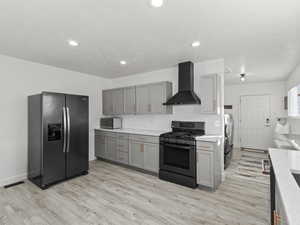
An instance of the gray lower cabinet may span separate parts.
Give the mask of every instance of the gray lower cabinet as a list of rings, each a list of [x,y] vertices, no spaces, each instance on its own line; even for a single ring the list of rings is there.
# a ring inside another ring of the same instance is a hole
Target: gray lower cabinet
[[[103,135],[97,135],[96,133],[95,138],[95,154],[97,157],[106,158],[106,151],[105,140],[105,136]]]
[[[144,144],[144,169],[150,171],[157,173],[158,173],[159,169],[159,146],[160,145],[151,143],[148,143]]]
[[[104,137],[106,138],[106,155],[107,159],[114,161],[117,159],[117,138],[115,137],[109,136]]]
[[[213,173],[213,162],[214,158],[213,154],[215,153],[209,151],[203,150],[198,150],[197,153],[197,182],[198,184],[210,187],[212,187],[214,186]]]
[[[212,189],[215,189],[221,184],[222,180],[222,170],[223,172],[222,157],[223,153],[222,149],[217,143],[213,142],[197,141],[197,183],[201,186],[203,186],[208,187]]]
[[[132,135],[103,131],[95,130],[95,156],[99,158],[105,159],[116,162],[128,165],[148,171],[158,173],[159,169],[159,139],[158,137],[142,135]]]
[[[129,164],[138,168],[144,169],[144,144],[142,142],[134,141],[130,141],[130,159]]]

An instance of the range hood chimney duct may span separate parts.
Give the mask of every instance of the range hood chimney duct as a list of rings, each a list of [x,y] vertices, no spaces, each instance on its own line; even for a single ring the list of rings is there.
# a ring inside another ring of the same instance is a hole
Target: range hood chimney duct
[[[179,64],[178,73],[178,93],[169,99],[164,105],[182,105],[187,104],[185,105],[197,104],[201,104],[201,101],[194,91],[194,65],[193,63],[189,61],[190,62],[184,62]]]

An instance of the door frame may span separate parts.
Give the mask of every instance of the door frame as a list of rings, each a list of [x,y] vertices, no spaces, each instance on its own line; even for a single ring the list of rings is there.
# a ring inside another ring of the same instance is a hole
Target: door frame
[[[270,119],[271,119],[272,116],[271,111],[271,98],[272,94],[270,93],[263,93],[259,94],[244,94],[239,96],[239,109],[238,114],[239,112],[238,121],[238,135],[239,133],[238,141],[240,148],[241,149],[245,148],[242,145],[241,128],[242,109],[242,103],[241,105],[242,99],[242,97],[246,97],[248,96],[252,97],[259,96],[269,96]],[[263,149],[254,149],[257,150],[262,150],[266,151]]]

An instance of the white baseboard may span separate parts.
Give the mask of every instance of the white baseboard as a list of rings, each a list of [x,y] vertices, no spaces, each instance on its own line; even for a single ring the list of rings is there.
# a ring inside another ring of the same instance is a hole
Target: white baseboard
[[[0,181],[0,187],[21,181],[25,180],[26,178],[27,180],[27,173],[23,173],[23,174],[18,175],[7,178],[5,178],[1,180]],[[96,160],[96,157],[95,157],[91,159],[89,159],[89,161],[93,161]]]
[[[26,179],[27,179],[27,173],[23,173],[23,174],[18,175],[7,178],[0,180],[0,187],[2,187],[6,185],[12,184],[17,182],[22,181]]]

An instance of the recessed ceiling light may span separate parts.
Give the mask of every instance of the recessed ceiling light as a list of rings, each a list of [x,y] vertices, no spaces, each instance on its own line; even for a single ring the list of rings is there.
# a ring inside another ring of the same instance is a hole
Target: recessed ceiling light
[[[192,43],[192,47],[199,47],[200,46],[200,42],[199,41],[195,41]]]
[[[120,62],[121,65],[126,65],[128,63],[126,61],[122,60]]]
[[[162,7],[162,6],[164,2],[163,0],[151,0],[150,2],[152,7],[153,7],[157,8]]]
[[[68,40],[68,44],[73,47],[75,47],[79,46],[79,42],[78,42],[74,40]]]

